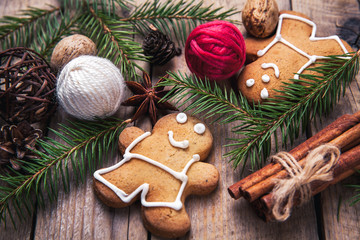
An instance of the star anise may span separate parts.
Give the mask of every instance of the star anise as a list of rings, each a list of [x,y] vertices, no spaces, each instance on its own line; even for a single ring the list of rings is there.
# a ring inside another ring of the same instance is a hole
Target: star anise
[[[127,106],[138,106],[138,108],[132,119],[132,121],[137,119],[144,114],[148,113],[153,124],[155,124],[157,120],[157,110],[170,110],[177,111],[178,109],[171,104],[165,101],[159,102],[169,91],[165,90],[163,86],[156,86],[161,82],[165,80],[169,75],[167,74],[163,77],[153,86],[151,80],[149,76],[146,72],[143,72],[143,80],[141,84],[137,82],[131,81],[127,81],[126,83],[129,88],[135,95],[131,97],[122,103],[122,105]]]

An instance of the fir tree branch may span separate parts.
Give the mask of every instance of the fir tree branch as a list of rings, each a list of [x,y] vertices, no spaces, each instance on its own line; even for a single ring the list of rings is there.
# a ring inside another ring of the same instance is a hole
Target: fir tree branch
[[[84,181],[87,167],[93,172],[97,164],[102,161],[103,155],[115,149],[119,134],[130,121],[109,120],[100,122],[71,122],[69,126],[60,124],[60,131],[49,129],[65,143],[48,138],[46,141],[41,140],[37,143],[41,147],[42,151],[34,151],[40,158],[36,159],[32,162],[26,161],[22,162],[22,168],[30,174],[24,175],[14,172],[15,176],[5,173],[0,173],[0,180],[6,182],[7,186],[0,186],[0,221],[5,223],[8,215],[14,224],[14,212],[21,220],[23,216],[23,208],[27,209],[29,214],[33,211],[35,203],[32,193],[35,193],[35,198],[40,205],[44,206],[44,193],[46,193],[50,200],[55,200],[57,196],[59,179],[63,181],[63,186],[66,192],[70,187],[70,176],[69,169],[71,165],[77,183],[79,181],[78,176]]]
[[[91,7],[89,14],[84,14],[81,20],[84,24],[80,27],[98,44],[98,55],[102,56],[111,60],[116,65],[120,64],[120,69],[126,79],[130,79],[134,80],[140,78],[136,72],[136,68],[141,70],[143,69],[134,62],[136,60],[146,61],[147,59],[143,54],[142,48],[140,44],[132,40],[132,36],[137,33],[132,31],[132,26],[127,23],[109,18],[100,12],[96,13]]]
[[[309,69],[318,74],[310,75],[301,74],[299,80],[292,79],[290,83],[283,83],[283,90],[279,90],[282,98],[271,99],[262,104],[256,104],[252,108],[240,93],[237,100],[232,90],[228,93],[222,91],[215,82],[213,88],[208,80],[201,81],[193,77],[178,75],[170,73],[171,77],[160,84],[173,87],[169,93],[163,100],[177,100],[176,104],[180,107],[189,103],[185,110],[195,110],[193,114],[200,113],[206,118],[213,116],[218,117],[213,121],[220,121],[220,123],[233,123],[237,126],[232,127],[232,131],[240,137],[236,139],[228,139],[233,142],[225,146],[234,148],[224,156],[229,157],[235,168],[241,164],[243,169],[249,157],[252,168],[259,168],[271,152],[271,137],[274,137],[276,151],[279,140],[276,132],[280,131],[281,135],[280,140],[282,144],[291,143],[298,137],[301,128],[305,129],[311,121],[316,121],[316,116],[322,116],[329,112],[345,92],[345,90],[359,71],[359,51],[350,58],[349,55],[329,56],[329,61],[319,63],[316,67]]]
[[[49,60],[53,48],[62,37],[71,34],[74,30],[74,28],[78,21],[79,16],[70,16],[69,10],[64,13],[58,7],[53,7],[49,10],[45,10],[34,8],[29,8],[28,10],[24,10],[22,17],[17,18],[5,16],[2,23],[8,23],[0,26],[0,35],[3,29],[4,34],[0,36],[0,41],[3,40],[3,48],[26,46],[36,51]]]
[[[230,111],[232,116],[235,116],[232,114],[238,114],[240,119],[249,119],[253,117],[251,113],[251,108],[243,98],[240,98],[245,107],[239,107],[239,100],[235,95],[234,91],[227,92],[223,92],[217,84],[211,85],[210,80],[203,81],[194,76],[182,75],[179,71],[179,75],[169,71],[169,78],[159,84],[159,86],[172,86],[172,88],[168,94],[163,99],[173,100],[176,99],[176,104],[181,107],[188,103],[190,103],[183,111],[189,111],[198,107],[198,108],[194,114],[199,113],[203,113],[206,118],[208,118],[220,113],[224,114],[225,112],[220,111],[225,110]],[[208,102],[214,102],[214,104],[202,104],[205,106],[199,107],[199,105],[205,101]],[[195,94],[200,98],[194,99],[190,94]],[[224,119],[222,123],[227,123]],[[186,99],[189,94],[191,96]],[[212,105],[216,104],[216,108]],[[190,100],[195,100],[191,102]]]
[[[65,18],[62,14],[61,17],[60,24],[55,18],[55,20],[46,25],[46,29],[39,34],[38,33],[39,38],[38,43],[32,46],[35,51],[39,52],[42,56],[46,57],[50,60],[51,53],[56,44],[65,36],[67,36],[74,32],[74,29],[78,22],[80,16],[78,15],[70,17],[68,12],[64,12]]]
[[[203,23],[207,21],[218,20],[225,20],[236,22],[228,19],[231,16],[240,12],[234,8],[221,12],[222,8],[213,8],[213,4],[205,8],[202,1],[196,4],[194,0],[187,2],[183,0],[174,3],[170,0],[165,2],[147,1],[143,4],[135,9],[130,15],[130,17],[120,19],[121,21],[130,22],[136,27],[139,32],[145,35],[149,31],[149,27],[151,24],[164,33],[170,36],[173,32],[178,42],[184,45],[189,31],[190,31],[199,23]]]
[[[95,0],[91,1],[87,0],[86,1],[82,0],[63,0],[64,9],[72,9],[78,12],[84,10],[85,8],[88,12],[92,8],[97,14],[99,9],[100,10],[105,14],[108,16],[116,16],[116,10],[119,8],[126,10],[129,10],[129,6],[133,6],[133,1],[131,0]]]
[[[5,49],[13,47],[17,47],[24,46],[28,47],[34,40],[38,36],[35,34],[42,30],[44,25],[48,23],[49,20],[56,19],[57,14],[61,9],[58,7],[51,6],[51,8],[47,10],[40,9],[36,8],[31,8],[22,11],[20,17],[5,16],[0,19],[0,42],[2,42],[2,48]]]

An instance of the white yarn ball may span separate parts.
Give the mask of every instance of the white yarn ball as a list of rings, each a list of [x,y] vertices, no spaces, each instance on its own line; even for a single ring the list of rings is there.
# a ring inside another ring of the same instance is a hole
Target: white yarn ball
[[[98,117],[102,118],[113,115],[117,111],[120,106],[125,85],[124,80],[118,68],[110,61],[104,58],[93,56],[81,56],[70,61],[62,70],[57,80],[57,96],[60,104],[66,112],[75,117],[82,119],[91,120]]]

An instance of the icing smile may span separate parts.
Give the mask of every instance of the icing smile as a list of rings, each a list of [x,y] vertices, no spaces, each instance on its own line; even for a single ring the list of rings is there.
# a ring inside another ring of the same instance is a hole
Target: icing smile
[[[169,139],[170,144],[174,147],[182,148],[184,149],[188,148],[189,144],[189,141],[188,140],[178,141],[174,140],[173,136],[173,134],[174,136],[173,131],[169,131],[168,133]]]

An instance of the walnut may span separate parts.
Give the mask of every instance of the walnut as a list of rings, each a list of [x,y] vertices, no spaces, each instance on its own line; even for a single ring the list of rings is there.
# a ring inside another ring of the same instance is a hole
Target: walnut
[[[79,56],[84,55],[96,55],[97,51],[95,43],[87,37],[83,35],[78,34],[74,34],[63,39],[56,45],[53,51],[51,58],[51,66],[55,69],[59,71],[69,62],[73,59]]]
[[[242,19],[244,26],[248,33],[256,37],[261,38],[265,38],[271,35],[274,31],[277,25],[279,16],[279,12],[277,4],[275,0],[248,0],[243,9],[242,14]]]

